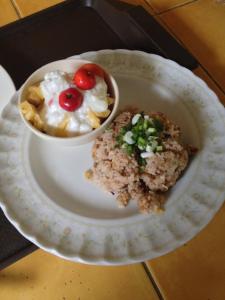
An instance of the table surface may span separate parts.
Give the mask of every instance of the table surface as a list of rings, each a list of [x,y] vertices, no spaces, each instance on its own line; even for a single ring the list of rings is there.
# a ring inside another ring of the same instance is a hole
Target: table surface
[[[192,240],[179,249],[159,258],[139,264],[119,267],[102,267],[83,265],[66,261],[40,250],[33,253],[0,272],[0,299],[34,300],[39,299],[83,300],[88,299],[106,299],[111,300],[123,298],[123,300],[130,299],[155,300],[159,299],[176,300],[225,300],[225,204],[206,228]],[[225,105],[225,1],[219,0],[126,0],[129,3],[141,5],[172,33],[198,60],[200,64],[195,74],[204,79],[217,94]],[[0,26],[1,26],[60,2],[62,0],[0,0]]]

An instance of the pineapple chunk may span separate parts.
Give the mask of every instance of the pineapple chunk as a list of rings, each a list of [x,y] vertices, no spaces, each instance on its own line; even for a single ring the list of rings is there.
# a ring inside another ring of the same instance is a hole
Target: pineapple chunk
[[[39,86],[30,86],[28,89],[27,100],[36,107],[40,106],[44,102],[44,98],[42,94],[41,90]]]
[[[110,114],[111,112],[108,108],[106,111],[100,112],[94,112],[94,114],[98,117],[103,118],[107,118]]]
[[[27,121],[31,121],[33,118],[36,112],[36,107],[35,109],[34,105],[31,104],[27,101],[25,101],[19,104],[21,111],[22,112],[24,116]]]
[[[60,137],[64,137],[68,136],[68,133],[66,128],[69,122],[69,117],[66,115],[62,122],[61,122],[55,130],[54,135]]]
[[[22,113],[27,121],[28,121],[36,128],[40,130],[43,130],[44,123],[40,117],[35,106],[27,101],[25,101],[21,103],[20,102],[20,106],[19,104]]]
[[[114,98],[108,96],[107,99],[108,105],[110,105],[114,103]]]
[[[92,110],[89,109],[88,114],[87,112],[88,119],[89,117],[90,124],[92,127],[93,128],[99,128],[100,126],[100,120],[95,114]]]

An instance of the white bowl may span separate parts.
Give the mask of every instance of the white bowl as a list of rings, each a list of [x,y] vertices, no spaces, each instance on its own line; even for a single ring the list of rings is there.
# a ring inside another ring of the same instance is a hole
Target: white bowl
[[[79,136],[71,137],[57,137],[46,134],[42,132],[37,129],[29,122],[25,118],[20,109],[20,114],[26,126],[35,134],[39,137],[52,142],[65,146],[76,146],[80,145],[85,144],[93,140],[100,134],[101,134],[114,118],[118,108],[119,100],[119,92],[117,84],[114,78],[108,73],[107,73],[110,85],[111,85],[113,97],[115,99],[112,111],[108,118],[103,122],[99,128],[95,129],[88,133],[85,133]],[[58,70],[63,71],[68,73],[72,73],[84,64],[93,62],[77,59],[65,59],[63,60],[55,61],[45,65],[38,69],[33,73],[29,77],[25,82],[21,88],[19,94],[19,104],[27,99],[25,97],[28,87],[42,80],[47,72]]]

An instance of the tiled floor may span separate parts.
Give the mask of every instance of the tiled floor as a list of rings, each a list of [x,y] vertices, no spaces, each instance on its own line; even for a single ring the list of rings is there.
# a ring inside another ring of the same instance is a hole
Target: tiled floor
[[[0,0],[0,26],[6,25],[6,24],[14,21],[18,19],[17,13],[16,12],[12,4],[9,0]]]
[[[169,254],[149,262],[148,263],[149,269],[153,276],[165,299],[172,300],[223,300],[225,296],[225,254],[224,250],[225,240],[224,230],[225,226],[225,204],[217,215],[209,225],[196,237],[186,245]]]
[[[0,272],[0,299],[9,300],[54,300],[90,300],[94,299],[99,300],[104,300],[109,299],[116,300],[120,299],[145,300],[160,300],[150,282],[148,277],[141,264],[119,267],[98,267],[85,265],[69,262],[46,253],[41,250],[39,250],[34,253],[21,260],[15,264]]]
[[[59,3],[63,1],[64,0],[40,0],[36,1],[26,0],[11,0],[14,5],[20,16],[20,17],[24,17],[31,14],[39,11],[43,9],[47,8],[51,6]]]
[[[225,5],[220,2],[212,0],[199,0],[189,4],[162,14],[160,17],[163,21],[179,40],[183,42],[185,45],[193,54],[221,87],[225,92],[225,13]]]
[[[63,0],[40,0],[36,1],[20,0],[10,0],[12,1],[20,16],[23,17],[39,11],[43,9],[59,3],[65,1]],[[149,13],[153,14],[153,10],[152,9],[145,0],[124,0],[124,2],[135,5],[142,5]]]

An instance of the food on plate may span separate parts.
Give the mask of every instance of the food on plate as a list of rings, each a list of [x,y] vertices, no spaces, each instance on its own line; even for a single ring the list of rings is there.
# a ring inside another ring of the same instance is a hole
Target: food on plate
[[[42,81],[28,87],[25,97],[25,101],[20,103],[20,109],[25,119],[33,125],[37,129],[49,135],[63,137],[68,137],[81,135],[89,132],[96,128],[100,127],[103,121],[108,118],[111,113],[113,107],[114,101],[107,73],[98,65],[91,63],[86,63],[81,66],[71,74],[57,70],[46,73]]]
[[[181,132],[180,128],[170,120],[162,113],[158,112],[149,114],[126,111],[121,113],[112,123],[108,129],[96,139],[92,151],[93,160],[94,160],[93,168],[85,173],[86,178],[92,180],[111,193],[116,196],[119,206],[126,207],[131,199],[136,200],[140,211],[144,213],[148,213],[152,211],[158,212],[163,210],[163,205],[165,201],[165,192],[174,185],[188,164],[189,156],[193,153],[195,149],[181,144],[180,140]]]

